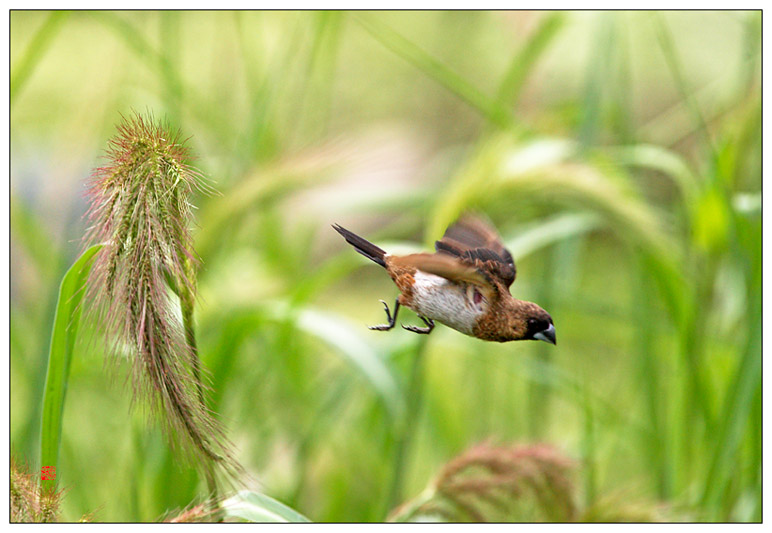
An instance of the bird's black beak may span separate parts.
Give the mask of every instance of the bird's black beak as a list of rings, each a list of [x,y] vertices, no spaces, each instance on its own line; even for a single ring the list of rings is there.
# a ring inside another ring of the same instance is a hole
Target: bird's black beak
[[[553,324],[550,324],[548,328],[533,335],[533,339],[540,340],[551,343],[556,346],[556,332]]]

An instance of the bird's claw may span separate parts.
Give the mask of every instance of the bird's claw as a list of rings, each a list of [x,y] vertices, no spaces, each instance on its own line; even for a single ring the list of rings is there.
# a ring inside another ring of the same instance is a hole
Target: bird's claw
[[[383,300],[378,300],[383,304],[384,308],[387,318],[388,323],[379,325],[372,326],[368,326],[368,329],[372,330],[381,331],[389,331],[394,327],[398,312],[399,308],[399,299],[395,300],[394,311],[394,315],[392,316],[389,309],[388,304]]]
[[[433,320],[419,315],[419,317],[426,325],[426,327],[420,327],[411,325],[407,326],[401,323],[402,328],[409,331],[419,334],[429,334],[433,330],[435,325]]]

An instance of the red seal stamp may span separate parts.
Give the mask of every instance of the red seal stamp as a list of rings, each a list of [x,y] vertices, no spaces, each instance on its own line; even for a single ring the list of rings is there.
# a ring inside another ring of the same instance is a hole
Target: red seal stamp
[[[46,481],[52,481],[56,479],[56,470],[54,466],[43,466],[41,469],[41,480]]]

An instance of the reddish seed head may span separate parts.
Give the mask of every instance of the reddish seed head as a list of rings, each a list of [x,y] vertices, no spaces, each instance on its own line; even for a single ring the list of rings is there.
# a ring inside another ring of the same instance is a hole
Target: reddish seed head
[[[180,135],[136,113],[118,126],[118,134],[108,142],[107,165],[95,169],[89,182],[88,197],[90,205],[86,216],[90,224],[86,237],[87,244],[104,243],[93,266],[89,287],[96,322],[103,326],[113,346],[129,347],[135,360],[134,385],[136,395],[149,399],[171,435],[184,444],[183,448],[207,462],[227,454],[219,427],[200,399],[200,388],[195,347],[190,345],[174,307],[168,285],[178,294],[184,313],[187,306],[191,313],[195,297],[195,274],[196,258],[189,229],[193,219],[190,194],[203,186],[200,174],[191,166],[189,150],[179,141]]]

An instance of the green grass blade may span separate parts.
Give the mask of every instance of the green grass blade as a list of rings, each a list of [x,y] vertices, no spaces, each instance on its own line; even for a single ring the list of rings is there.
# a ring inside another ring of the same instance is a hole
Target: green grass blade
[[[64,276],[60,288],[51,342],[43,405],[41,440],[41,466],[57,466],[59,449],[61,440],[64,403],[66,394],[72,357],[82,309],[80,304],[91,265],[97,252],[101,249],[102,245],[95,245],[85,251]],[[43,481],[44,488],[54,488],[56,481]]]
[[[332,318],[329,313],[321,313],[307,308],[300,312],[297,321],[297,328],[321,340],[334,348],[355,368],[363,375],[377,393],[384,403],[393,419],[400,420],[405,410],[404,400],[398,385],[392,373],[377,353],[355,333],[353,328],[345,323],[343,318],[338,317]]]
[[[314,14],[313,35],[313,40],[306,67],[308,83],[303,84],[304,89],[298,113],[299,117],[306,117],[301,126],[307,124],[304,129],[323,133],[328,126],[331,115],[334,87],[336,62],[340,52],[346,13],[334,11],[323,11]]]
[[[407,402],[406,409],[406,414],[400,427],[395,446],[394,457],[393,475],[388,496],[386,511],[394,508],[401,501],[406,468],[407,459],[411,451],[417,428],[415,421],[419,418],[424,394],[425,382],[425,354],[428,337],[423,336],[416,341],[414,350],[411,355],[412,363],[406,393]]]
[[[750,331],[746,348],[726,400],[721,418],[722,423],[715,440],[716,444],[713,459],[705,482],[702,503],[704,509],[714,513],[722,507],[722,496],[736,474],[736,465],[732,460],[741,444],[748,420],[753,408],[753,400],[761,384],[761,323],[760,298],[756,299],[749,316]],[[714,520],[726,520],[726,517],[715,514],[707,518]]]
[[[328,347],[346,363],[364,378],[393,421],[401,421],[406,409],[403,393],[393,372],[383,359],[385,358],[357,333],[357,326],[350,323],[346,318],[326,312],[321,312],[309,307],[291,306],[285,301],[274,301],[264,307],[265,319],[273,323],[284,324],[290,321],[295,331],[313,337]]]
[[[273,522],[284,523],[293,522],[308,523],[312,521],[293,509],[270,497],[253,491],[241,491],[235,496],[227,500],[224,504],[226,518],[236,518],[258,523]]]
[[[552,217],[540,219],[533,224],[529,224],[518,231],[517,237],[507,240],[506,245],[514,257],[521,258],[541,249],[564,240],[582,236],[602,226],[601,218],[593,213],[563,213]]]
[[[239,224],[241,218],[273,204],[288,195],[312,186],[316,186],[335,179],[335,165],[340,162],[330,157],[319,162],[319,166],[303,169],[302,162],[283,164],[253,172],[243,178],[237,185],[223,193],[223,197],[209,207],[202,210],[200,217],[201,228],[197,235],[195,248],[200,256],[206,261],[223,243],[223,235]]]
[[[437,59],[406,38],[374,18],[357,16],[355,20],[371,35],[387,48],[413,65],[427,75],[455,94],[487,118],[491,122],[503,128],[512,128],[514,121],[511,113],[497,101],[487,96]]]
[[[178,81],[179,77],[175,69],[175,65],[181,65],[181,52],[183,48],[180,41],[180,18],[177,13],[164,11],[160,13],[160,32],[161,44],[159,48],[159,56],[161,76],[164,85],[162,93],[170,124],[181,124],[181,110],[184,100],[184,96],[181,85]]]
[[[578,274],[578,258],[582,251],[585,239],[577,236],[576,238],[566,238],[555,243],[546,254],[536,292],[537,300],[544,309],[554,309],[563,294],[575,294]],[[535,441],[544,440],[553,420],[554,407],[553,394],[549,387],[539,382],[528,383],[527,393],[528,431],[531,439]],[[533,355],[543,366],[550,366],[556,362],[555,352],[544,343],[537,346]]]
[[[704,114],[702,112],[696,99],[687,85],[686,76],[680,62],[672,34],[663,18],[662,12],[652,13],[656,28],[658,41],[675,84],[689,112],[704,145],[710,153],[715,155],[715,149]]]
[[[751,91],[754,85],[758,82],[758,78],[761,73],[760,63],[761,37],[761,11],[757,12],[748,12],[744,14],[746,18],[743,22],[744,27],[743,48],[742,53],[744,58],[749,58],[749,60],[740,62],[740,70],[737,76],[739,82],[737,91],[741,94]]]
[[[607,95],[608,81],[611,76],[612,51],[615,45],[614,41],[613,24],[610,13],[603,13],[597,18],[593,41],[593,52],[590,56],[586,72],[586,77],[582,110],[582,118],[577,131],[577,136],[583,147],[589,147],[595,145],[603,127],[601,117],[605,111]]]
[[[11,237],[13,242],[21,246],[31,261],[33,268],[37,269],[45,283],[50,284],[52,291],[55,287],[54,283],[64,268],[66,259],[64,258],[60,248],[45,227],[41,216],[33,211],[27,203],[15,195],[11,193],[10,204],[10,215]]]
[[[593,505],[597,497],[598,485],[598,456],[596,430],[596,418],[591,394],[592,390],[591,379],[588,375],[585,375],[582,390],[583,425],[582,430],[581,451],[583,466],[585,473],[584,486],[586,505],[589,507]]]
[[[143,38],[143,33],[136,25],[132,25],[127,19],[114,12],[89,12],[89,15],[115,33],[120,40],[145,64],[160,75],[168,95],[183,95],[183,84],[177,72],[169,62],[170,60],[167,54],[157,51],[148,41]]]
[[[540,22],[539,26],[533,33],[523,47],[513,58],[499,86],[497,98],[502,105],[514,107],[527,77],[542,54],[558,33],[565,20],[565,13],[556,11],[547,13]]]
[[[661,355],[656,352],[656,336],[659,311],[651,296],[656,289],[651,276],[642,263],[638,269],[631,307],[632,316],[636,325],[633,346],[637,359],[639,384],[645,410],[645,420],[648,425],[651,437],[638,440],[642,450],[647,456],[656,480],[658,496],[666,500],[670,498],[672,493],[672,470],[669,463],[672,459],[669,437],[672,429],[665,421],[665,406],[668,392],[662,382]]]
[[[297,20],[282,29],[289,35],[283,48],[270,56],[266,63],[267,75],[257,76],[252,65],[245,67],[250,71],[251,83],[256,88],[251,90],[249,97],[251,101],[250,109],[243,136],[241,138],[238,158],[248,161],[255,157],[259,160],[272,160],[276,155],[275,144],[266,140],[279,137],[277,118],[277,112],[283,95],[297,75],[296,59],[302,55],[302,45],[305,28],[301,21]],[[247,26],[242,26],[240,17],[238,26],[240,45],[244,50],[250,48],[248,37],[252,30]]]
[[[24,442],[21,448],[27,447],[31,455],[36,454],[39,443],[40,420],[42,405],[38,400],[43,396],[46,369],[44,363],[47,359],[50,346],[51,334],[49,323],[55,313],[56,305],[56,293],[63,274],[68,266],[60,248],[45,227],[39,214],[34,213],[23,200],[11,194],[10,208],[11,238],[13,245],[22,250],[26,259],[20,259],[13,253],[11,259],[12,266],[18,263],[25,270],[35,272],[39,277],[39,289],[37,300],[42,304],[33,312],[11,308],[11,353],[33,358],[40,364],[35,364],[27,371],[32,385],[29,398],[35,398],[25,424],[24,438],[16,441],[16,445],[20,446],[19,442]],[[43,330],[43,334],[33,334],[38,332]]]
[[[32,39],[23,56],[12,68],[10,80],[10,99],[12,104],[21,89],[29,78],[55,36],[58,32],[69,15],[68,11],[53,11],[49,15],[38,31]]]
[[[678,188],[682,196],[683,204],[689,204],[694,201],[700,185],[699,178],[690,167],[685,159],[675,152],[657,145],[640,143],[634,145],[617,147],[608,149],[609,156],[621,164],[660,172],[671,180]]]

